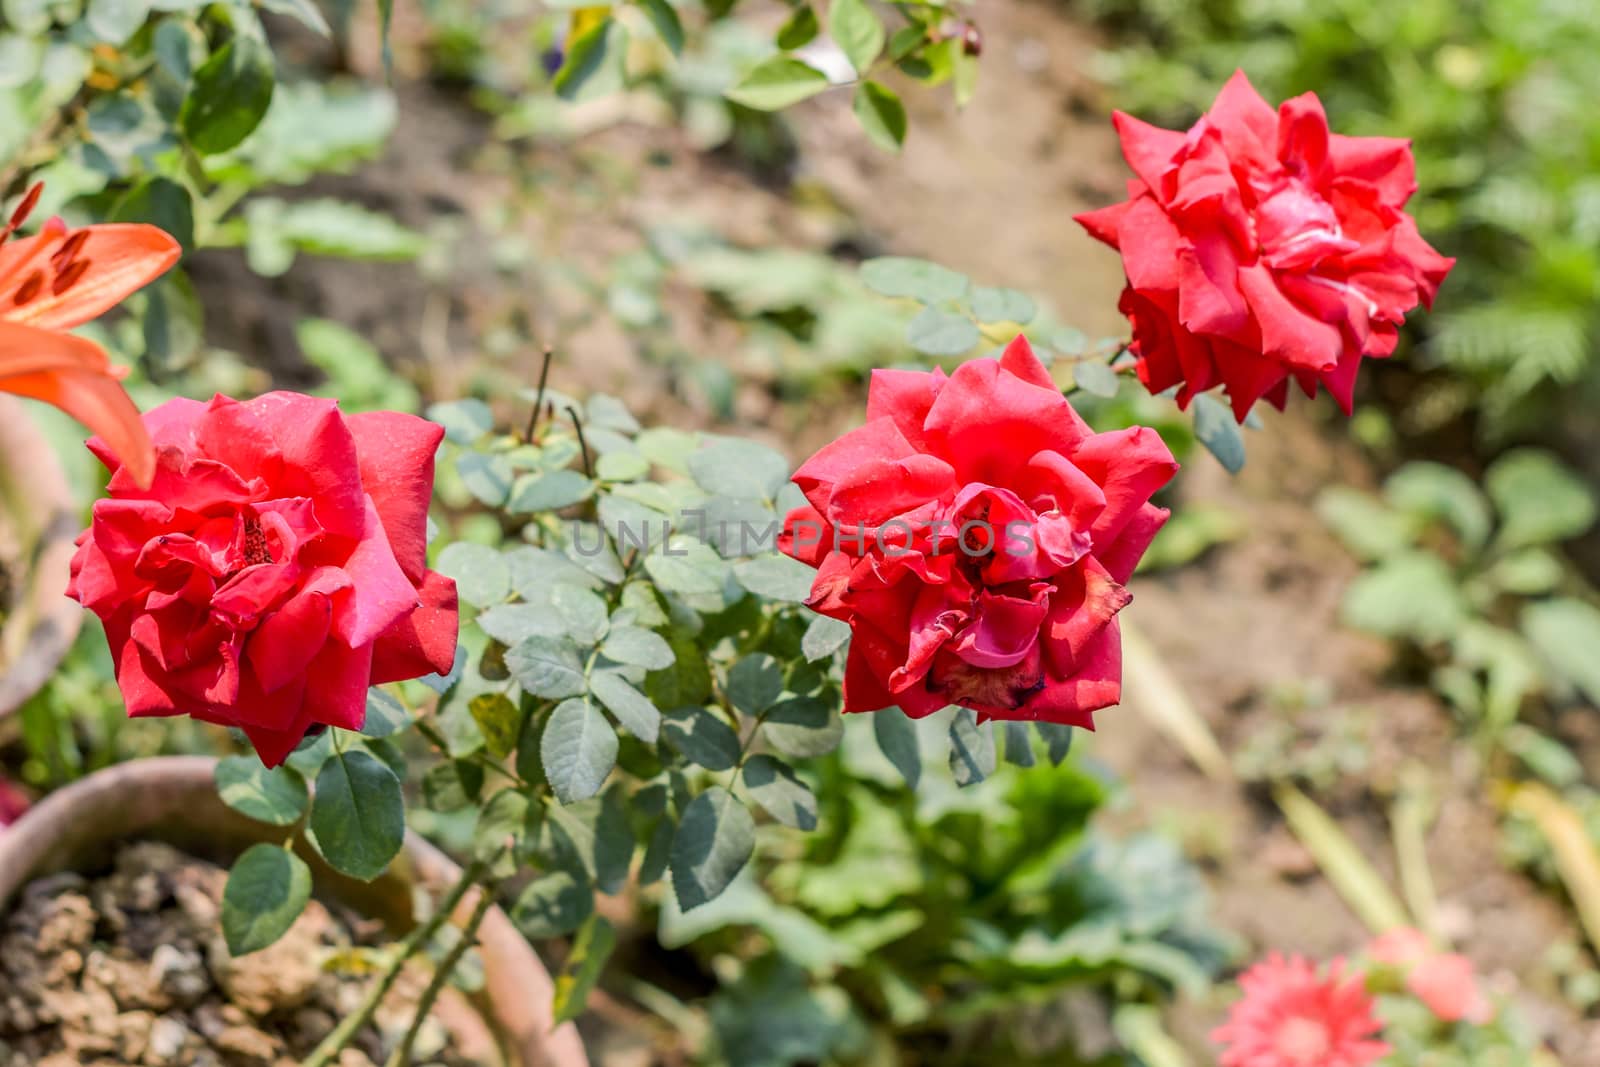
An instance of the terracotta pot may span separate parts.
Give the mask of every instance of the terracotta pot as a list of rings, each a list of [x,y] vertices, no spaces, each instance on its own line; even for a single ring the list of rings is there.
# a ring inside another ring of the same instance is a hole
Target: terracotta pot
[[[282,841],[283,831],[242,817],[220,802],[213,783],[214,760],[208,757],[164,757],[134,761],[102,770],[46,797],[9,828],[0,831],[0,913],[23,886],[36,877],[68,869],[88,870],[109,866],[113,850],[126,840],[161,840],[195,855],[226,862],[257,841]],[[493,1035],[487,1059],[520,1067],[588,1067],[588,1060],[574,1025],[551,1026],[552,977],[501,909],[493,908],[480,926],[480,950],[486,983],[472,1001]],[[333,872],[302,838],[296,848],[312,868],[317,896],[336,899],[367,915],[383,920],[397,936],[414,926],[413,895],[421,887],[437,899],[460,877],[460,867],[417,834],[409,834],[404,851],[385,874],[372,883],[357,882]],[[471,912],[474,900],[471,894],[461,905],[458,922]]]
[[[49,442],[28,418],[24,404],[0,395],[0,563],[7,575],[9,588],[0,607],[0,719],[6,718],[43,686],[72,645],[81,625],[83,609],[64,595],[80,522],[71,489]]]

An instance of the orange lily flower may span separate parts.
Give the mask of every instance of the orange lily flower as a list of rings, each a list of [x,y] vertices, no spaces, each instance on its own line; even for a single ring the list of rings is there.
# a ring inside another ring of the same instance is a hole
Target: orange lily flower
[[[155,454],[137,407],[119,383],[127,371],[113,366],[99,345],[67,331],[98,316],[167,271],[181,256],[180,244],[159,228],[143,224],[97,224],[71,230],[58,218],[51,218],[35,236],[7,242],[37,202],[41,186],[36,184],[0,232],[0,390],[49,402],[83,423],[106,443],[141,485],[148,485],[154,473]]]

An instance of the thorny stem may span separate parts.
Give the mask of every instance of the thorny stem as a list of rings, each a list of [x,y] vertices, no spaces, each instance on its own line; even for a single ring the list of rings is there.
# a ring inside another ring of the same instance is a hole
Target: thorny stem
[[[519,788],[526,789],[530,785],[523,778],[479,750],[461,758],[503,775]],[[435,726],[423,719],[419,718],[413,720],[419,732],[447,758],[451,758],[449,742]]]
[[[544,407],[544,399],[548,376],[553,359],[553,350],[547,344],[544,349],[543,360],[538,383],[536,396],[526,430],[525,436],[527,443],[533,443],[541,412]]]
[[[402,1040],[387,1059],[385,1067],[410,1067],[414,1045],[433,1006],[468,950],[476,943],[476,934],[484,918],[493,904],[493,894],[484,886],[469,920],[461,930],[460,936],[436,968],[431,980],[417,1004],[413,1020]]]
[[[428,919],[414,928],[401,943],[384,972],[369,990],[356,1010],[341,1021],[304,1061],[302,1067],[327,1067],[368,1023],[397,980],[404,966],[438,931],[452,915],[469,890],[480,882],[489,865],[482,861],[475,861],[466,868],[459,880]]]
[[[573,422],[582,452],[582,456],[586,475],[592,478],[594,474],[592,464],[590,452],[583,429],[582,420],[578,411],[574,407],[567,405],[566,410]]]

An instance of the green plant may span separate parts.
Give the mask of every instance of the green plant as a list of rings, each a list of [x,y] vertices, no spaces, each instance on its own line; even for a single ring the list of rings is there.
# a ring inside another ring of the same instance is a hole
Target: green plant
[[[1086,758],[1067,759],[1062,736],[1031,742],[1026,726],[1012,723],[1004,733],[1005,766],[979,785],[960,790],[942,771],[942,717],[915,724],[892,711],[847,724],[841,749],[809,766],[824,800],[819,832],[802,839],[786,835],[761,835],[752,869],[713,904],[685,915],[666,901],[659,927],[664,946],[686,945],[721,971],[733,964],[740,978],[710,999],[710,1024],[724,1063],[789,1064],[843,1057],[854,1046],[894,1047],[915,1063],[954,1047],[978,1047],[1025,1062],[1078,1063],[1074,1033],[1059,1027],[1038,1027],[1038,1014],[1074,990],[1093,990],[1125,1007],[1203,988],[1229,954],[1231,944],[1206,923],[1203,884],[1171,843],[1151,835],[1118,840],[1091,826],[1094,814],[1114,791],[1103,770]],[[815,1009],[794,1015],[742,1010],[750,999],[771,996],[774,985]]]
[[[1317,510],[1349,549],[1369,566],[1347,589],[1342,613],[1349,624],[1404,643],[1424,657],[1435,685],[1488,744],[1509,744],[1520,756],[1562,778],[1571,774],[1528,727],[1515,725],[1533,698],[1557,707],[1575,698],[1600,703],[1600,686],[1589,651],[1600,638],[1600,613],[1593,594],[1558,551],[1559,542],[1585,533],[1597,518],[1595,490],[1542,450],[1509,451],[1486,470],[1482,488],[1462,472],[1429,461],[1404,464],[1385,481],[1381,498],[1350,488],[1330,488],[1319,497]]]

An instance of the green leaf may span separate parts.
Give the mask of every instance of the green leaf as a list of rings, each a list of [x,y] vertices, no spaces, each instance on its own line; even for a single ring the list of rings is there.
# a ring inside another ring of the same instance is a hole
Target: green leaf
[[[242,142],[259,124],[271,103],[275,82],[275,71],[271,52],[264,43],[251,37],[234,38],[214,53],[195,73],[179,119],[180,128],[191,146],[200,154],[209,155],[227,151]]]
[[[822,615],[815,615],[802,638],[801,651],[807,661],[813,662],[835,654],[850,638],[850,629],[847,623]]]
[[[287,203],[262,197],[249,202],[246,217],[250,227],[247,244],[262,241],[269,248],[275,244],[287,249],[290,259],[295,249],[312,254],[382,261],[412,260],[429,246],[425,236],[404,226],[389,215],[333,198],[325,198]],[[286,269],[287,263],[279,261],[273,266]]]
[[[374,739],[391,737],[412,725],[412,717],[401,702],[376,686],[368,689],[364,722],[360,731],[363,736]]]
[[[788,460],[782,454],[753,442],[741,441],[713,441],[687,457],[689,472],[699,486],[709,494],[746,499],[771,499],[788,482],[791,470]]]
[[[522,712],[519,706],[503,693],[483,693],[473,698],[469,704],[469,711],[483,736],[486,750],[496,758],[505,758],[515,750],[522,728]]]
[[[439,554],[435,568],[442,574],[455,580],[459,596],[470,604],[485,607],[501,604],[509,598],[511,591],[511,577],[509,565],[500,551],[488,545],[459,541],[448,544]]]
[[[464,400],[430,405],[426,414],[428,419],[444,427],[447,439],[459,445],[470,446],[492,431],[494,426],[493,413],[483,401],[469,398]]]
[[[601,916],[590,917],[580,929],[560,972],[555,979],[555,995],[553,1007],[553,1023],[559,1024],[578,1017],[584,1010],[587,1000],[616,944],[616,934],[613,925]]]
[[[527,796],[514,789],[506,788],[494,794],[479,811],[473,834],[473,854],[478,860],[487,862],[501,855],[523,835],[528,822],[529,804]]]
[[[1600,706],[1600,609],[1586,602],[1567,597],[1532,603],[1522,614],[1522,627],[1525,634],[1541,655],[1560,675],[1578,689],[1592,705]]]
[[[1476,551],[1488,541],[1492,523],[1489,503],[1475,482],[1463,472],[1436,462],[1412,461],[1399,468],[1384,484],[1384,495],[1395,508],[1411,514],[1444,520],[1452,526],[1468,549]]]
[[[608,610],[605,601],[593,592],[575,585],[563,583],[556,586],[551,592],[550,601],[553,609],[562,622],[565,633],[582,647],[591,647],[598,643],[606,631],[608,624]]]
[[[1587,531],[1596,519],[1595,491],[1548,452],[1524,448],[1508,452],[1489,467],[1485,475],[1485,486],[1501,517],[1498,541],[1503,548],[1515,548],[1570,539]]]
[[[762,652],[741,658],[728,672],[727,691],[728,699],[736,709],[754,717],[771,708],[783,692],[783,673],[781,665],[771,656]]]
[[[888,151],[898,151],[904,143],[908,129],[907,113],[900,97],[887,87],[875,81],[865,80],[857,88],[852,99],[852,110],[864,131],[875,144]]]
[[[666,639],[650,630],[633,626],[617,626],[612,629],[600,647],[601,654],[615,662],[657,670],[672,666],[673,652]]]
[[[506,505],[512,489],[515,473],[505,456],[468,451],[456,460],[456,470],[463,484],[476,500],[490,508],[499,509]]]
[[[815,95],[828,87],[829,81],[824,73],[796,58],[780,55],[769,58],[748,72],[741,81],[726,93],[727,98],[738,104],[757,110],[772,111],[780,110]]]
[[[629,733],[647,744],[654,744],[659,736],[662,719],[660,710],[620,674],[613,671],[600,671],[592,676],[591,685],[593,694],[618,720]]]
[[[555,806],[545,810],[533,854],[548,866],[587,872],[599,889],[609,894],[618,893],[625,886],[634,848],[634,839],[628,819],[627,787],[619,780],[601,795],[569,806]]]
[[[1008,721],[1003,724],[1005,745],[1004,756],[1008,763],[1025,768],[1034,766],[1036,761],[1027,722]]]
[[[775,819],[788,826],[805,831],[815,830],[818,822],[817,801],[810,788],[799,779],[788,765],[769,755],[762,754],[751,757],[744,766],[742,776],[752,798]]]
[[[882,753],[899,772],[911,789],[915,790],[920,779],[921,757],[916,723],[899,707],[887,707],[871,715],[876,741]]]
[[[192,201],[188,189],[166,177],[156,177],[145,180],[127,192],[116,204],[111,213],[111,221],[145,223],[155,225],[175,238],[186,251],[194,248],[195,243]]]
[[[306,27],[324,37],[332,37],[332,30],[313,0],[255,0],[261,7],[267,10],[294,18]]]
[[[950,766],[958,786],[965,787],[982,781],[994,772],[996,765],[996,750],[992,730],[988,724],[978,724],[975,712],[966,708],[958,708],[950,729],[951,749],[949,759]]]
[[[1245,464],[1245,450],[1242,434],[1227,405],[1208,394],[1200,394],[1194,398],[1193,407],[1194,428],[1196,437],[1229,473],[1237,474]]]
[[[400,780],[386,764],[363,751],[335,753],[318,773],[309,826],[319,849],[335,870],[365,882],[380,876],[403,846],[405,828],[404,805]]]
[[[929,304],[961,298],[966,294],[970,283],[966,276],[931,262],[917,258],[891,256],[872,259],[863,262],[860,269],[862,279],[868,287],[885,296],[914,299]]]
[[[1035,728],[1047,744],[1049,758],[1053,766],[1059,766],[1069,754],[1075,736],[1073,727],[1055,723],[1035,722]]]
[[[738,762],[741,752],[740,740],[736,732],[712,711],[702,707],[686,706],[664,713],[660,731],[668,744],[692,762],[709,770],[722,771],[732,769]]]
[[[176,374],[193,365],[203,342],[203,310],[188,275],[180,270],[174,270],[143,290],[145,308],[141,323],[146,357],[153,373]]]
[[[638,0],[658,35],[674,55],[681,55],[684,43],[684,30],[676,11],[667,0]]]
[[[564,469],[524,477],[517,480],[507,510],[514,515],[534,514],[559,510],[588,499],[594,492],[593,482],[579,471]]]
[[[669,862],[674,889],[680,908],[686,912],[711,901],[723,892],[749,860],[755,846],[755,825],[750,813],[729,791],[713,785],[686,806],[674,837]]]
[[[865,0],[830,0],[828,16],[829,33],[859,74],[867,71],[883,49],[886,39],[886,33],[883,23]]]
[[[794,10],[789,18],[778,31],[775,42],[780,50],[791,51],[802,47],[816,37],[820,29],[819,22],[809,0]]]
[[[1317,514],[1356,557],[1367,562],[1379,561],[1408,550],[1413,546],[1418,531],[1416,523],[1409,516],[1397,512],[1366,492],[1343,486],[1334,486],[1318,494],[1315,504]]]
[[[570,699],[557,706],[545,726],[541,742],[541,754],[546,777],[562,803],[569,804],[597,794],[616,763],[618,744],[617,736],[603,714],[586,700]]]
[[[678,635],[668,641],[674,652],[674,662],[665,669],[651,672],[646,678],[643,690],[657,707],[671,707],[702,703],[711,696],[713,679],[703,651],[689,637]]]
[[[150,0],[90,0],[83,16],[83,24],[94,37],[105,44],[119,47],[137,32],[144,23],[149,14],[151,6]]]
[[[506,655],[506,663],[513,675],[529,694],[548,699],[559,699],[581,695],[586,687],[583,666],[574,647],[568,642],[534,636],[511,648]]]
[[[477,625],[493,639],[510,648],[530,638],[539,637],[560,642],[564,635],[560,620],[556,619],[545,604],[514,603],[498,605],[477,616]]]
[[[231,956],[238,957],[264,949],[280,939],[301,915],[311,895],[312,876],[305,862],[285,848],[263,843],[254,845],[241,855],[230,870],[223,895],[221,921],[225,940]]]
[[[735,564],[734,576],[747,591],[773,601],[799,603],[809,598],[816,572],[812,567],[786,556],[770,554]]]
[[[433,766],[423,775],[422,788],[424,802],[430,810],[442,813],[458,811],[476,803],[484,785],[485,771],[480,765],[466,760],[455,760]]]
[[[1034,301],[1026,294],[1015,289],[978,287],[972,290],[971,307],[974,315],[983,323],[1011,323],[1024,326],[1033,319],[1037,310]]]
[[[1428,552],[1411,551],[1391,556],[1355,579],[1346,590],[1341,615],[1347,624],[1387,637],[1408,637],[1420,641],[1443,641],[1455,634],[1467,617],[1468,607],[1450,569],[1440,558]]]
[[[215,783],[220,797],[229,807],[254,820],[276,826],[290,826],[297,822],[305,813],[310,798],[305,781],[297,772],[286,766],[268,770],[255,756],[232,756],[218,761],[214,774]]]
[[[610,36],[614,22],[609,15],[587,28],[569,43],[563,64],[554,77],[552,85],[558,96],[566,100],[574,100],[585,85],[604,65]]]
[[[783,755],[795,758],[809,758],[827,754],[837,747],[843,735],[843,718],[835,711],[835,706],[815,697],[795,697],[776,704],[766,714],[763,726],[763,736],[771,747]]]
[[[619,451],[608,452],[598,457],[595,462],[596,477],[602,480],[614,482],[632,482],[646,477],[650,469],[650,462],[636,451]]]
[[[525,888],[512,907],[510,917],[524,935],[531,939],[544,939],[564,936],[578,929],[592,913],[594,904],[593,891],[586,878],[581,879],[569,870],[556,870],[540,876]]]
[[[907,326],[907,340],[912,347],[923,354],[938,357],[947,357],[960,355],[970,350],[979,342],[981,335],[978,327],[966,315],[936,307],[926,307]]]
[[[1111,398],[1116,396],[1120,388],[1121,378],[1107,363],[1090,360],[1073,364],[1073,383],[1088,394],[1104,398]]]

